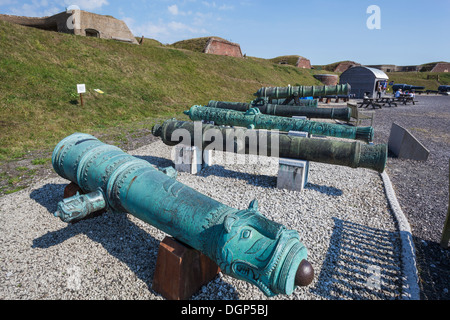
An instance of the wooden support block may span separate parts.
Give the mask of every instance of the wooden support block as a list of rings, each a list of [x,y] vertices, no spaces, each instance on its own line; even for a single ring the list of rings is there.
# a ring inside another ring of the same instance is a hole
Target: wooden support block
[[[212,280],[221,270],[216,263],[200,252],[180,242],[172,237],[167,237],[160,243],[155,271],[153,280],[152,289],[160,294],[165,298],[169,300],[187,300],[203,286]]]
[[[78,185],[72,182],[66,186],[64,190],[64,196],[63,196],[65,199],[76,195],[77,192],[81,193],[79,194],[84,194],[84,193]]]

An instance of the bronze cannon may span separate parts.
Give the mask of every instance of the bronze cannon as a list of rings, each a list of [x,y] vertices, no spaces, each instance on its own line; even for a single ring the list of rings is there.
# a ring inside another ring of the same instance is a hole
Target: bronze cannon
[[[349,121],[351,116],[351,109],[347,107],[339,108],[321,108],[310,106],[283,105],[259,103],[222,102],[221,101],[209,101],[206,107],[235,110],[236,111],[244,112],[256,106],[262,114],[285,117],[302,116],[309,118],[328,119],[334,119],[346,121]],[[311,101],[310,99],[305,101]]]
[[[311,265],[307,260],[307,248],[301,243],[298,232],[266,218],[259,212],[257,200],[253,200],[247,209],[238,210],[221,203],[179,182],[171,176],[154,167],[148,162],[130,155],[116,147],[102,143],[92,135],[76,133],[65,138],[57,144],[52,155],[52,164],[56,172],[62,177],[75,183],[85,194],[79,194],[61,201],[54,215],[66,222],[77,221],[92,213],[106,208],[112,212],[126,212],[163,231],[185,244],[203,253],[218,265],[224,274],[253,283],[268,296],[280,294],[291,294],[297,285],[304,286],[310,284],[313,279],[314,273]]]
[[[203,150],[212,149],[228,152],[269,156],[304,160],[345,166],[353,168],[363,167],[383,173],[387,159],[387,146],[383,144],[377,145],[371,145],[355,141],[347,141],[327,139],[318,139],[298,137],[279,132],[250,130],[243,128],[231,128],[189,121],[178,121],[173,119],[165,121],[162,125],[157,124],[151,129],[154,135],[160,137],[165,144],[171,146],[182,144],[192,146],[197,146]]]

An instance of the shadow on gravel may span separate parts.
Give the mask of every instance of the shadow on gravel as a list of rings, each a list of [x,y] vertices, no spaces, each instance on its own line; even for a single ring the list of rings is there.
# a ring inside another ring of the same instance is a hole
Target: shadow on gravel
[[[242,180],[247,181],[247,183],[256,186],[267,188],[272,188],[276,186],[276,177],[272,176],[256,174],[241,172],[227,169],[220,165],[212,165],[212,166],[205,168],[199,173],[197,175],[204,177],[208,177],[212,175],[215,176],[225,178],[230,178]]]
[[[80,234],[84,234],[91,240],[100,244],[112,255],[128,266],[130,270],[148,286],[151,291],[153,277],[159,244],[157,240],[128,219],[126,214],[120,213],[107,213],[103,215],[68,225],[64,228],[56,231],[52,231],[40,237],[33,240],[32,248],[46,249],[55,246],[61,245],[67,240]],[[87,259],[95,264],[95,257],[92,256]]]
[[[269,188],[276,188],[277,184],[277,177],[275,176],[262,175],[258,174],[245,173],[226,169],[222,166],[218,165],[213,165],[213,166],[203,169],[198,175],[203,177],[207,177],[211,175],[214,175],[218,177],[228,178],[232,178],[247,181],[248,184],[260,187]],[[340,196],[343,194],[342,190],[332,187],[317,184],[307,183],[305,187],[307,189],[311,189],[328,195],[335,196]]]
[[[41,189],[33,190],[30,194],[30,198],[32,199],[48,210],[52,215],[57,209],[57,203],[63,199],[64,189],[68,184],[45,184]]]
[[[416,252],[417,267],[420,274],[420,278],[421,300],[450,300],[450,248],[444,249],[440,247],[440,244],[434,241],[424,240],[417,237],[413,237],[414,244]]]
[[[170,160],[165,158],[152,156],[135,156],[135,157],[146,161],[153,165],[158,167],[162,167],[162,168],[171,166],[174,167],[174,165],[173,161]]]
[[[330,300],[382,300],[397,299],[400,295],[401,284],[399,279],[401,278],[400,257],[392,252],[398,252],[398,234],[339,219],[333,218],[335,226],[330,241],[330,245],[316,285],[311,291]]]
[[[197,175],[204,177],[212,175],[225,178],[233,178],[247,181],[247,183],[256,186],[267,188],[275,188],[277,184],[277,177],[273,176],[253,174],[240,172],[227,169],[220,165],[214,165],[205,168]],[[332,187],[317,184],[307,183],[305,187],[307,189],[311,189],[332,196],[340,196],[343,194],[342,190]],[[138,158],[146,161],[155,166],[164,168],[165,167],[175,167],[173,161],[162,157],[146,156],[135,156]]]
[[[105,212],[104,214],[92,216],[73,224],[69,224],[64,228],[59,230],[48,232],[42,236],[33,240],[32,248],[46,249],[63,244],[67,240],[78,235],[82,234],[86,236],[91,240],[101,244],[107,252],[127,265],[130,270],[140,279],[144,282],[152,293],[159,295],[159,293],[152,290],[152,284],[160,241],[152,236],[129,219],[127,213],[119,213]],[[56,211],[57,207],[57,203],[63,199],[63,195],[66,184],[47,184],[31,193],[30,197],[49,211],[49,215]],[[218,286],[232,292],[234,288],[220,278],[215,278],[208,286]],[[218,290],[207,289],[208,299],[223,299]],[[80,254],[80,260],[87,259],[86,263],[91,262],[95,266],[96,256],[91,256],[85,258],[85,254]],[[204,299],[205,293],[201,290],[193,295],[190,299]],[[239,299],[236,293],[235,294],[235,299]]]

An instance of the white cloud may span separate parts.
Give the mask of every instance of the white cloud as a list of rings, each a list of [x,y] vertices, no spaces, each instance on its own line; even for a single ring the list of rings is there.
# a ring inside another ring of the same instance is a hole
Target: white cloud
[[[202,1],[202,4],[208,7],[212,7],[215,8],[217,6],[215,2]]]
[[[163,43],[172,43],[181,39],[186,39],[208,34],[206,29],[199,27],[191,26],[184,23],[173,21],[167,23],[167,22],[162,19],[156,22],[148,22],[140,25],[136,25],[135,21],[130,18],[122,18],[127,24],[130,29],[135,36],[140,36],[144,35],[146,37],[155,39]]]
[[[233,8],[235,7],[231,6],[225,4],[221,6],[217,9],[222,10],[230,10],[235,9]]]
[[[0,5],[8,5],[10,6],[15,5],[14,7],[10,7],[8,14],[23,16],[34,17],[40,17],[49,16],[65,11],[66,7],[73,5],[80,7],[80,9],[89,11],[95,9],[101,8],[103,6],[108,4],[108,0],[66,0],[62,1],[58,0],[32,0],[25,3],[19,3],[15,0],[0,0]]]
[[[77,5],[82,10],[87,10],[87,11],[100,8],[105,5],[109,4],[107,0],[65,0],[64,3],[68,6],[73,5]]]
[[[32,0],[31,3],[27,3],[23,4],[19,7],[15,7],[10,9],[11,10],[11,14],[15,15],[31,17],[39,17],[50,16],[63,11],[63,10],[55,5],[51,6],[47,0],[42,0],[40,1],[36,0]],[[0,0],[0,5],[5,4],[16,4],[16,1]]]
[[[178,15],[179,11],[178,10],[178,6],[175,4],[170,6],[169,5],[168,9],[170,13],[174,15]]]
[[[0,0],[0,6],[4,6],[8,5],[17,4],[17,1],[13,0]]]
[[[217,8],[219,10],[229,10],[234,9],[234,6],[225,4],[221,5],[218,5],[215,1],[211,2],[206,1],[202,1],[202,4],[207,7],[210,8]]]
[[[184,16],[191,15],[192,13],[192,11],[186,11],[188,12],[180,11],[177,5],[175,4],[168,7],[169,14],[170,12],[173,15]]]

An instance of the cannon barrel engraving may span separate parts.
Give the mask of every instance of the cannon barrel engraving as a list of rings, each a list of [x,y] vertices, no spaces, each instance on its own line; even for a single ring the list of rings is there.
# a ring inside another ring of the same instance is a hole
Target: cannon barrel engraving
[[[199,106],[193,106],[188,110],[183,113],[188,115],[191,120],[196,121],[204,120],[205,121],[212,121],[218,125],[239,126],[254,129],[268,129],[266,130],[277,129],[284,132],[295,131],[301,131],[313,134],[329,136],[350,139],[362,140],[370,143],[373,139],[374,132],[372,127],[354,127],[330,123],[291,118],[262,114],[258,108],[251,108],[246,112],[242,112],[226,109],[215,108]]]
[[[173,146],[179,143],[193,146],[197,144],[195,140],[197,136],[195,130],[201,130],[200,134],[201,140],[199,146],[204,150],[213,146],[218,147],[222,151],[257,155],[261,153],[260,144],[268,149],[263,151],[263,155],[294,159],[298,159],[357,168],[362,167],[380,172],[384,171],[387,159],[387,146],[383,144],[371,145],[355,141],[343,141],[335,139],[318,139],[290,136],[284,133],[266,132],[257,133],[256,130],[249,130],[242,128],[229,128],[188,121],[167,120],[161,125],[157,124],[152,128],[152,132],[155,136],[159,136],[166,145]],[[189,140],[184,140],[184,135],[177,133],[183,133],[179,129],[187,131]],[[232,150],[228,146],[229,140],[233,141]],[[217,145],[217,141],[221,141],[223,145]]]
[[[253,107],[257,107],[262,114],[287,117],[300,116],[304,116],[308,118],[331,119],[336,119],[346,121],[350,120],[351,114],[351,109],[347,107],[341,108],[319,108],[311,106],[281,105],[274,104],[256,103],[223,102],[221,101],[210,101],[206,107],[235,110],[236,111],[245,112]],[[314,101],[312,100],[303,100],[306,101]]]
[[[134,157],[113,146],[102,143],[92,135],[76,133],[63,139],[55,148],[52,155],[52,164],[55,170],[60,176],[77,184],[85,194],[72,197],[60,202],[55,215],[66,222],[76,221],[97,210],[107,208],[114,212],[127,212],[169,234],[178,240],[200,251],[217,263],[223,273],[249,282],[257,286],[268,296],[279,294],[291,294],[297,285],[308,285],[312,280],[313,271],[307,259],[307,249],[300,241],[298,232],[268,219],[259,212],[256,199],[252,201],[248,209],[240,210],[232,208],[200,193],[159,170],[146,161]]]

